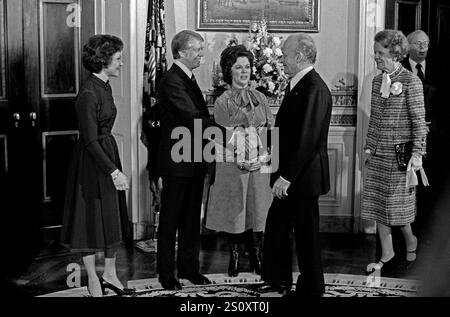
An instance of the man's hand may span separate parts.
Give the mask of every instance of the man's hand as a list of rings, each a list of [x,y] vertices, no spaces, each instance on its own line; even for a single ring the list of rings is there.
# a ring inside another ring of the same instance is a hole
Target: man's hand
[[[291,183],[279,177],[277,181],[275,183],[272,189],[273,195],[278,198],[281,199],[287,196],[288,196],[287,191]]]

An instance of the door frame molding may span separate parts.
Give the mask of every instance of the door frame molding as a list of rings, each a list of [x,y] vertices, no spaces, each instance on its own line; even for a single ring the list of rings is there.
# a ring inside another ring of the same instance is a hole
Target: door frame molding
[[[372,57],[373,51],[373,40],[377,32],[384,29],[385,21],[385,10],[386,0],[360,0],[360,7],[359,47],[358,62],[358,108],[356,132],[355,159],[355,187],[353,232],[375,233],[374,222],[367,222],[362,220],[360,216],[361,212],[362,197],[364,181],[364,163],[362,159],[364,155],[363,149],[370,116],[371,83],[373,78],[377,73],[376,67]]]
[[[126,63],[121,74],[121,81],[125,86],[123,90],[125,94],[115,100],[124,116],[116,122],[115,130],[119,131],[124,137],[124,153],[122,159],[123,169],[130,179],[130,189],[127,193],[128,212],[133,225],[133,234],[136,241],[144,238],[151,220],[150,205],[150,195],[148,177],[146,169],[147,159],[147,150],[140,140],[140,135],[142,128],[142,108],[143,76],[145,49],[145,39],[147,12],[147,1],[137,0],[95,0],[95,27],[96,33],[109,33],[114,34],[115,30],[107,23],[113,14],[118,14],[114,11],[120,6],[124,34],[115,34],[121,37],[124,42],[124,54]]]

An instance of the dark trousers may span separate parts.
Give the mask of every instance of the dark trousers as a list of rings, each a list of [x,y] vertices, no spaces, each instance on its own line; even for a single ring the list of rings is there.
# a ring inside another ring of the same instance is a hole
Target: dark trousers
[[[178,276],[186,276],[198,273],[199,269],[200,231],[200,218],[204,179],[203,177],[175,177],[167,176],[162,178],[163,182],[163,187],[161,197],[161,206],[157,245],[158,250],[157,255],[157,271],[160,279],[171,278],[174,276],[175,261],[175,248],[176,234],[178,229],[178,245],[177,262]]]
[[[293,193],[291,192],[289,196],[283,199],[274,198],[273,202],[268,212],[264,236],[262,271],[262,279],[273,286],[278,286],[283,285],[289,287],[292,285],[292,257],[290,235],[294,228],[297,258],[300,274],[296,283],[296,291],[298,295],[305,296],[318,296],[324,293],[324,280],[319,239],[319,217],[318,196],[305,196]]]

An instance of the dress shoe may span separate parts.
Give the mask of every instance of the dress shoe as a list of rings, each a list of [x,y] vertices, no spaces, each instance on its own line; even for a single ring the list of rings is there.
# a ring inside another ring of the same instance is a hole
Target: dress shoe
[[[192,284],[197,285],[204,285],[211,284],[211,282],[208,278],[203,275],[199,273],[191,275],[179,275],[177,276],[181,279],[185,279],[189,280]]]
[[[417,250],[409,251],[407,249],[407,256],[404,263],[404,266],[406,270],[410,270],[413,268],[414,264],[415,263],[417,258],[416,251]]]
[[[312,291],[312,290],[307,291],[305,290],[300,290],[296,289],[295,291],[290,292],[287,297],[306,298],[315,298],[324,297],[325,291],[325,289],[321,290]]]
[[[258,292],[265,293],[272,292],[276,292],[280,294],[285,295],[291,292],[291,286],[282,285],[278,285],[267,283],[265,282],[264,284],[257,288]]]
[[[287,290],[286,290],[280,294],[282,294],[282,297],[289,298],[294,298],[298,297],[295,291]]]
[[[164,289],[169,290],[181,290],[182,288],[181,284],[173,277],[169,278],[160,278],[159,281]]]
[[[101,277],[100,280],[102,290],[103,294],[106,294],[106,289],[109,289],[116,293],[117,295],[122,296],[131,296],[135,294],[135,290],[134,289],[126,288],[121,289],[118,287],[108,282]]]

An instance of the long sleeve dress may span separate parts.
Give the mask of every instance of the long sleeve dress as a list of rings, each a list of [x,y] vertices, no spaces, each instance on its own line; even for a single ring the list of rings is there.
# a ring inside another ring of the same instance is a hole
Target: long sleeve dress
[[[61,243],[74,251],[83,252],[101,251],[119,245],[128,234],[128,222],[125,192],[116,190],[110,174],[117,169],[122,170],[117,144],[111,133],[117,113],[112,94],[111,86],[92,74],[91,74],[77,96],[75,107],[79,125],[79,138],[74,148],[70,162],[66,190],[61,239]]]
[[[395,145],[413,140],[413,153],[425,153],[425,146],[426,130],[424,100],[422,84],[419,78],[402,66],[400,66],[391,76],[392,85],[391,92],[388,98],[383,98],[380,92],[382,81],[382,74],[375,77],[372,84],[371,112],[365,149],[370,150],[371,154],[369,161],[366,182],[363,194],[362,211],[361,218],[372,220],[387,226],[402,226],[414,222],[416,210],[416,192],[415,187],[406,187],[406,171],[400,171],[396,160]]]
[[[206,227],[212,230],[230,233],[241,233],[250,229],[256,232],[264,231],[267,214],[273,198],[269,183],[271,174],[261,172],[261,170],[251,171],[239,169],[233,153],[220,151],[220,147],[216,147],[216,157],[223,155],[230,156],[216,161],[216,170],[215,181],[211,189],[206,218]],[[274,119],[266,98],[263,94],[253,89],[242,89],[232,88],[222,94],[215,102],[214,115],[216,123],[226,128],[274,126]],[[251,107],[249,98],[255,107]]]

